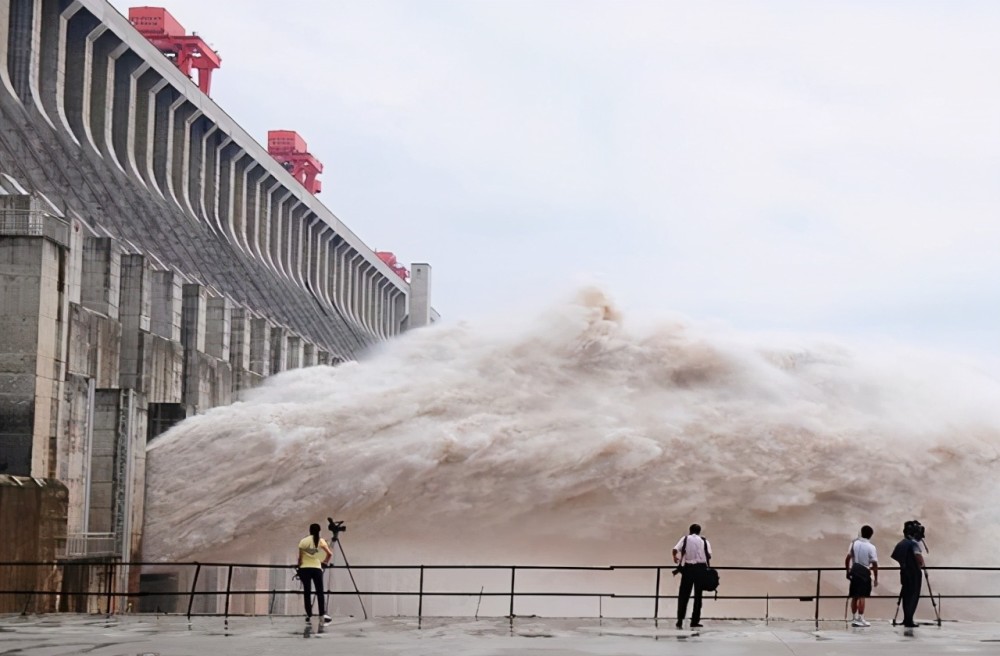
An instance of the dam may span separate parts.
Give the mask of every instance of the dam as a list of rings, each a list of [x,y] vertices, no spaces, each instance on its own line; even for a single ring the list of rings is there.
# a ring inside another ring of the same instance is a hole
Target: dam
[[[0,561],[76,559],[89,563],[136,560],[141,554],[147,442],[185,418],[231,402],[269,376],[289,369],[349,362],[371,346],[437,320],[430,301],[430,265],[417,262],[408,270],[371,249],[316,197],[316,175],[300,176],[239,126],[209,95],[205,70],[192,80],[172,52],[164,52],[105,0],[0,0],[0,335],[0,528],[5,536]],[[124,588],[137,585],[137,572],[104,582],[96,564],[73,585]],[[4,570],[6,588],[69,585],[13,569]],[[157,19],[176,35],[179,25],[160,10]]]

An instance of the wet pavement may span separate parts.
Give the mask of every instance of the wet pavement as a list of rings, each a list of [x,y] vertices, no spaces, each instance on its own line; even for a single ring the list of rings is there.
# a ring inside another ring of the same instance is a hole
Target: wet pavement
[[[379,618],[367,621],[339,617],[325,627],[298,617],[256,617],[224,618],[138,615],[112,617],[64,614],[39,616],[0,615],[0,656],[67,656],[81,654],[96,656],[150,656],[330,654],[384,655],[397,654],[434,655],[442,654],[563,656],[572,654],[615,655],[764,655],[905,654],[909,656],[937,655],[947,653],[1000,655],[1000,623],[947,622],[941,627],[929,624],[908,631],[882,620],[865,629],[848,628],[844,622],[821,622],[818,631],[812,621],[714,621],[696,633],[674,630],[672,621],[661,619],[658,626],[651,620],[516,618],[512,624],[507,619],[425,618],[419,626],[415,618]]]

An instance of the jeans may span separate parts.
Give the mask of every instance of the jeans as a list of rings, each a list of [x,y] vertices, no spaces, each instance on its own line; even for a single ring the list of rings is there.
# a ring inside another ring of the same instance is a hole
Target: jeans
[[[311,590],[314,584],[318,600],[319,615],[326,615],[326,601],[324,591],[323,574],[323,570],[319,568],[299,568],[299,576],[304,588],[304,598],[305,612],[307,617],[312,617],[312,606]]]

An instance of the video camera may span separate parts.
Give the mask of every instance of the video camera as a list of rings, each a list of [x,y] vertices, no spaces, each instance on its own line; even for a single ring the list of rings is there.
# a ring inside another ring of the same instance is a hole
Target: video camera
[[[925,538],[925,528],[919,521],[914,519],[914,520],[905,521],[903,531],[904,535],[918,541],[923,541]]]
[[[346,531],[347,527],[344,525],[344,521],[334,521],[332,518],[328,517],[328,529],[333,535],[336,540],[340,532]]]

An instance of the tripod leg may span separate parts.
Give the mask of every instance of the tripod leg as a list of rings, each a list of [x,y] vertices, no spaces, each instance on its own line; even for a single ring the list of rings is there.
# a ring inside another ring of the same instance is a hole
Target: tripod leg
[[[941,618],[936,601],[935,601],[928,574],[926,568],[923,571],[926,583],[927,583],[928,595],[930,599],[935,612],[937,624],[940,628],[941,624]]]
[[[329,578],[324,583],[325,588],[324,593],[326,598],[324,607],[327,615],[332,615],[330,601],[331,590],[333,583],[333,578],[332,569],[334,566],[334,555],[331,555],[329,564],[327,568],[321,571],[321,576],[326,577],[326,569],[330,569],[331,571]],[[330,552],[333,552],[332,548]]]
[[[347,570],[359,600],[363,613],[365,621],[368,619],[367,612],[364,606],[360,592],[352,573],[350,566],[342,545],[338,539],[334,541],[339,547]]]

